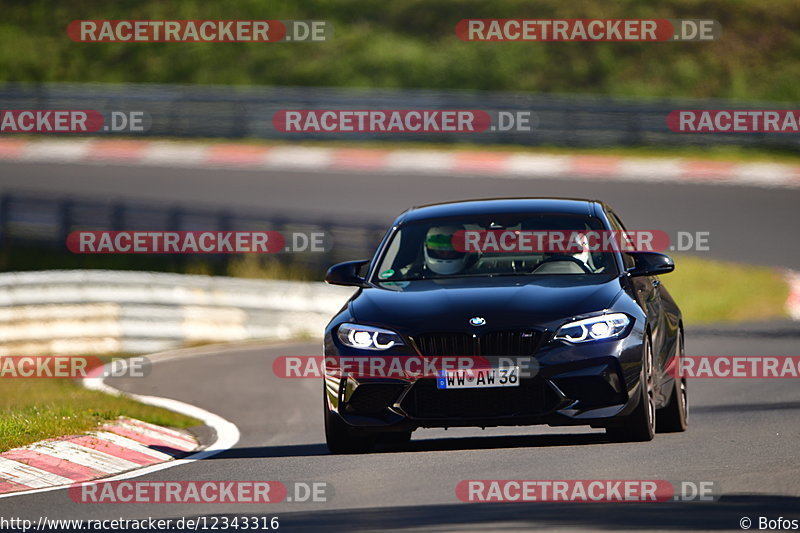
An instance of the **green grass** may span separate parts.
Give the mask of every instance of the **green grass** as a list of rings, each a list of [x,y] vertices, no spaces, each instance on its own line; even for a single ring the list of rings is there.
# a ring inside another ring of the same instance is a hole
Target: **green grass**
[[[785,303],[789,293],[789,286],[779,272],[769,267],[753,266],[682,255],[674,257],[676,266],[675,271],[662,277],[662,281],[682,310],[685,324],[689,326],[700,323],[723,322],[752,321],[786,318]]]
[[[82,433],[94,429],[104,422],[125,416],[165,426],[184,428],[201,424],[198,420],[157,407],[145,405],[128,398],[112,396],[101,392],[84,389],[77,383],[68,379],[53,379],[43,378],[35,379],[5,378],[0,380],[0,451],[29,444],[44,439]]]

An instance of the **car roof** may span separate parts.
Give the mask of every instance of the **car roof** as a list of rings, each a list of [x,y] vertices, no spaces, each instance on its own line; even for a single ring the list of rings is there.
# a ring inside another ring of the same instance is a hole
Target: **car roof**
[[[606,207],[602,202],[595,200],[571,198],[498,198],[465,200],[417,206],[410,209],[401,214],[395,221],[395,225],[408,223],[414,221],[464,215],[531,213],[558,213],[578,215],[595,216],[598,208],[602,209]]]

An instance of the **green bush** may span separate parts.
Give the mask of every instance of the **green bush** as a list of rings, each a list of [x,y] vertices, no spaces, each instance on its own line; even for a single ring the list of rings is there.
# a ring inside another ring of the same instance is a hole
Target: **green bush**
[[[584,0],[561,2],[440,0],[408,0],[401,2],[366,2],[350,0],[265,1],[133,0],[111,2],[26,0],[6,1],[0,23],[0,81],[53,82],[140,82],[206,84],[274,85],[499,90],[557,93],[592,93],[626,97],[709,97],[795,101],[798,95],[800,40],[800,12],[793,1],[667,0],[657,5],[630,0],[600,3]],[[459,41],[453,28],[461,18],[705,18],[718,20],[723,28],[722,39],[713,42],[611,43],[475,43]],[[313,19],[330,21],[334,29],[333,40],[321,43],[74,43],[67,38],[66,26],[75,19]]]

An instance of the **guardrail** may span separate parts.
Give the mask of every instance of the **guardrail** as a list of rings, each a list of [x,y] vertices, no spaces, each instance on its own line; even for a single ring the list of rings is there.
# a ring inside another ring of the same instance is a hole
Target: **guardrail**
[[[317,282],[276,281],[162,273],[91,270],[0,273],[0,356],[57,354],[147,353],[196,343],[236,341],[251,339],[283,339],[301,335],[320,336],[326,323],[342,306],[353,290]]]
[[[321,275],[327,267],[337,262],[372,257],[387,227],[373,224],[335,220],[322,220],[295,218],[273,213],[250,213],[239,211],[190,209],[178,205],[140,204],[129,202],[83,198],[68,196],[62,197],[11,192],[0,195],[0,249],[19,243],[63,251],[67,255],[66,239],[70,232],[79,230],[112,231],[279,231],[286,234],[294,232],[302,233],[321,232],[325,234],[326,250],[318,252],[309,251],[273,254],[280,261],[302,267]],[[220,262],[231,258],[221,254],[202,254],[207,258]]]
[[[147,84],[108,85],[98,84],[5,84],[0,87],[0,109],[90,109],[105,113],[113,111],[145,111],[153,121],[148,136],[282,139],[357,140],[388,140],[567,146],[716,145],[724,144],[753,146],[800,147],[800,135],[752,133],[720,134],[675,134],[666,129],[666,115],[676,109],[772,109],[788,107],[772,102],[744,102],[715,99],[693,100],[627,100],[585,95],[558,95],[502,92],[351,89],[294,87],[191,86]],[[485,132],[480,134],[434,133],[418,134],[282,133],[273,128],[272,117],[277,111],[288,109],[480,109],[488,111],[512,111],[525,110],[534,112],[536,127],[532,132]]]

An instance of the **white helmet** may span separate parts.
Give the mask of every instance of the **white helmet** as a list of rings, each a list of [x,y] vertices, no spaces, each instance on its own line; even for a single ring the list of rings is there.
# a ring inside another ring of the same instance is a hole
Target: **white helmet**
[[[425,263],[427,267],[433,272],[440,275],[451,275],[456,274],[462,271],[465,265],[468,256],[465,252],[456,250],[453,245],[453,236],[458,231],[463,230],[463,227],[457,226],[434,226],[428,229],[425,240],[424,253]]]

